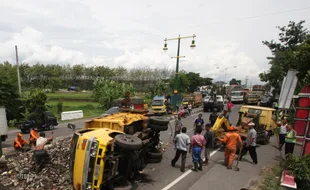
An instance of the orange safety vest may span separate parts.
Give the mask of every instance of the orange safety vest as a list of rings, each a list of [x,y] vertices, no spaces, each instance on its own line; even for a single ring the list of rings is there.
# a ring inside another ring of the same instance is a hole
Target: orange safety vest
[[[31,130],[30,133],[30,137],[29,141],[31,142],[35,142],[36,141],[38,137],[38,133],[34,130]]]
[[[22,138],[21,139],[15,138],[14,143],[14,148],[21,148],[26,144],[28,144],[28,142]]]
[[[223,139],[218,139],[222,142],[226,143],[226,147],[229,148],[236,148],[237,146],[237,142],[241,143],[239,144],[242,145],[242,141],[240,135],[238,133],[234,132],[230,132],[226,134]]]

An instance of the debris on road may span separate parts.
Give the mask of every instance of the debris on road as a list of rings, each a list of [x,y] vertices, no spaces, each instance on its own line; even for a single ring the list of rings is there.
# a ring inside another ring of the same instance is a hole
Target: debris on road
[[[19,153],[12,157],[8,158],[1,157],[0,162],[0,189],[19,189],[17,190],[44,189],[67,190],[72,189],[72,181],[70,173],[69,163],[70,159],[70,151],[71,137],[67,137],[65,138],[57,140],[48,151],[51,158],[51,162],[46,165],[41,172],[37,173],[35,171],[35,164],[32,158],[32,152],[23,153]]]

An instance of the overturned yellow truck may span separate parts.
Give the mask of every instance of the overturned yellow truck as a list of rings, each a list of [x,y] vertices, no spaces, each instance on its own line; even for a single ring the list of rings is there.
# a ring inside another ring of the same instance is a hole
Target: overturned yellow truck
[[[84,129],[78,130],[74,133],[71,146],[71,170],[73,181],[73,187],[77,190],[115,190],[119,188],[131,189],[130,181],[138,177],[140,173],[148,163],[159,163],[162,159],[162,155],[160,139],[160,132],[168,129],[169,120],[157,117],[149,117],[146,112],[139,110],[120,109],[120,112],[102,117],[96,118],[86,122]]]

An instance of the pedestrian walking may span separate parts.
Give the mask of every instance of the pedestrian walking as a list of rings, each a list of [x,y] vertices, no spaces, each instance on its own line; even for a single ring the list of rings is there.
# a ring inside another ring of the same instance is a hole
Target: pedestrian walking
[[[254,165],[255,163],[255,166],[258,162],[256,150],[256,143],[257,133],[255,129],[254,128],[255,124],[252,122],[251,121],[248,125],[249,131],[248,130],[248,135],[246,140],[246,144],[241,154],[240,159],[241,160],[244,155],[249,151],[250,155],[252,159]]]
[[[196,133],[196,128],[202,128],[202,127],[204,124],[204,120],[202,118],[202,114],[199,114],[198,118],[195,119],[193,127],[194,133]]]
[[[227,167],[227,169],[232,169],[232,166],[237,147],[237,145],[238,143],[241,148],[242,146],[242,141],[240,135],[235,131],[237,130],[234,126],[230,126],[229,128],[229,132],[225,134],[224,138],[218,138],[219,141],[226,144],[225,148],[224,159],[224,165],[228,166]]]
[[[291,125],[287,125],[287,133],[285,139],[285,154],[286,158],[289,154],[293,155],[294,149],[296,142],[296,131],[292,129],[292,126]]]
[[[286,117],[285,117],[283,121],[283,122],[280,127],[279,140],[279,151],[282,151],[282,148],[285,142],[285,138],[287,133],[287,129],[288,121]]]
[[[234,106],[232,102],[231,101],[230,99],[229,102],[227,104],[227,108],[228,114],[230,114],[233,106]]]
[[[201,157],[201,153],[206,143],[204,136],[201,135],[202,130],[203,129],[199,128],[196,130],[196,134],[191,137],[191,144],[190,146],[189,153],[192,153],[192,158],[194,166],[195,167],[191,169],[194,171],[202,170],[202,166],[203,162]]]
[[[215,123],[218,116],[217,111],[217,110],[218,109],[214,108],[212,113],[210,114],[209,119],[210,124],[211,122],[211,126],[212,128]]]
[[[190,104],[189,103],[188,108],[189,115],[191,115],[192,111],[192,104]]]
[[[207,165],[208,165],[210,158],[210,154],[214,147],[214,133],[211,131],[210,130],[212,126],[209,122],[208,124],[205,125],[205,129],[206,131],[204,135],[205,141],[206,141],[205,150],[205,160],[204,164]]]
[[[182,119],[181,115],[179,114],[177,119],[175,121],[175,126],[174,139],[178,133],[179,134],[183,126]]]
[[[181,131],[183,132],[177,135],[176,136],[174,140],[176,148],[176,152],[175,156],[171,162],[172,167],[175,167],[175,164],[178,160],[181,155],[181,169],[180,167],[181,172],[184,172],[185,170],[185,166],[188,147],[189,144],[190,146],[190,137],[186,134],[187,130],[187,128],[186,127],[182,127]]]

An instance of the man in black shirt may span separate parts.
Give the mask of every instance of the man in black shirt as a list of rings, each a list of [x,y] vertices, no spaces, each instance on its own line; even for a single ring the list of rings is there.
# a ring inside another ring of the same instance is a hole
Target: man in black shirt
[[[205,148],[205,159],[204,164],[207,165],[208,165],[209,160],[210,158],[210,154],[213,149],[214,145],[214,135],[212,131],[210,131],[211,125],[210,123],[209,123],[205,125],[205,129],[206,131],[204,137],[206,141]]]
[[[217,110],[218,109],[214,108],[212,113],[210,114],[209,119],[210,124],[211,122],[211,126],[212,128],[215,123],[218,116],[217,111]]]

